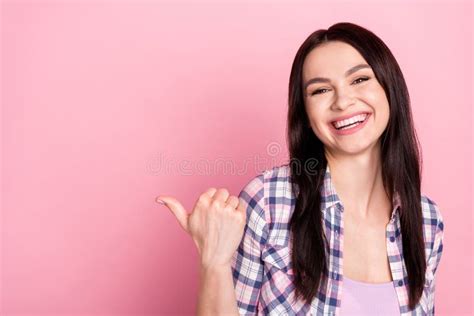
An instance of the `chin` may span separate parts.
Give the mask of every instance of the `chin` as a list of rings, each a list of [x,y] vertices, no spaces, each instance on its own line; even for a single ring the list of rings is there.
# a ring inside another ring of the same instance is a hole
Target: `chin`
[[[342,146],[338,146],[337,151],[341,153],[343,153],[347,155],[357,155],[362,154],[369,151],[370,150],[375,146],[376,142],[362,142],[364,143],[359,143],[345,144]]]

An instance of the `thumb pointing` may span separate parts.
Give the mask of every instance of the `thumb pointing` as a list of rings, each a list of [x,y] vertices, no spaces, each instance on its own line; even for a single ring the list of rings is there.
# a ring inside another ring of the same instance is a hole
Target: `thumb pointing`
[[[164,202],[165,202],[164,206],[167,206],[174,215],[181,226],[187,233],[188,231],[188,219],[189,215],[185,209],[179,201],[174,198],[166,196],[160,196],[156,198],[156,201],[160,200]]]

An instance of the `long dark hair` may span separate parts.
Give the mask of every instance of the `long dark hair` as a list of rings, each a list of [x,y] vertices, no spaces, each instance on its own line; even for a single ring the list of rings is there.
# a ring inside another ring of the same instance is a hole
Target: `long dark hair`
[[[343,22],[335,24],[327,29],[321,29],[311,33],[298,50],[292,65],[289,83],[287,139],[290,155],[290,167],[291,179],[296,200],[295,209],[290,222],[292,241],[292,257],[296,298],[303,297],[308,304],[318,292],[319,286],[328,279],[328,243],[324,235],[322,219],[320,190],[323,183],[327,163],[322,142],[316,137],[310,126],[304,103],[304,94],[302,78],[304,60],[308,53],[320,44],[330,41],[342,41],[352,46],[359,52],[372,68],[377,79],[385,91],[390,106],[390,115],[388,124],[381,136],[381,157],[383,184],[388,195],[392,198],[398,191],[401,206],[400,213],[403,253],[408,275],[409,308],[413,309],[419,301],[423,291],[425,280],[426,263],[423,234],[420,185],[421,181],[421,151],[413,124],[408,89],[399,65],[389,49],[382,40],[369,30],[355,24]],[[307,168],[300,167],[310,160],[317,160],[317,166],[309,172]]]

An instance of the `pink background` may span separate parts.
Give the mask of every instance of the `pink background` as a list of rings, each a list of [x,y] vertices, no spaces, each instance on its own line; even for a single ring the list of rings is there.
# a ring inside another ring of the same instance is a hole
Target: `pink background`
[[[409,87],[416,126],[424,150],[423,192],[437,202],[445,219],[445,249],[437,276],[436,311],[438,315],[469,315],[474,311],[469,302],[473,296],[472,174],[473,26],[472,3],[456,1],[418,2],[406,1],[379,3],[374,1],[322,2],[269,1],[228,3],[202,2],[63,1],[3,1],[1,17],[2,130],[1,315],[109,315],[130,314],[178,315],[194,313],[197,290],[197,253],[193,242],[181,229],[170,212],[153,201],[156,195],[174,195],[190,210],[200,193],[211,186],[226,187],[235,195],[258,171],[286,162],[285,127],[288,76],[296,50],[310,33],[340,21],[350,21],[366,27],[378,34],[392,50],[403,71]],[[225,169],[197,172],[198,162],[216,165],[218,160],[233,163],[241,172]]]

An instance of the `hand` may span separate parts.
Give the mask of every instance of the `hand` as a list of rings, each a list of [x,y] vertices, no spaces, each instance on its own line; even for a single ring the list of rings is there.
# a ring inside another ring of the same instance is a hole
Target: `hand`
[[[183,229],[191,236],[197,247],[201,258],[201,264],[205,267],[210,267],[230,264],[233,255],[237,249],[242,238],[246,221],[246,211],[239,202],[238,197],[230,195],[226,189],[210,188],[200,195],[193,209],[192,213],[188,214],[180,202],[174,198],[169,196],[158,196],[156,200],[164,201],[166,206],[170,209]]]

